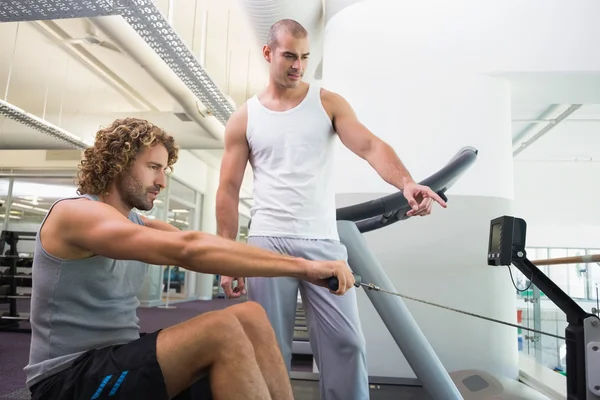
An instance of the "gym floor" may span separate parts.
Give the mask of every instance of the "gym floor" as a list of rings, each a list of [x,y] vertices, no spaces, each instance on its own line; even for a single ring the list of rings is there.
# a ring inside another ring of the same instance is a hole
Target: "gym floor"
[[[25,378],[23,370],[28,361],[30,333],[0,331],[0,400],[11,400],[30,399],[29,393],[25,388]],[[215,299],[210,301],[197,301],[175,304],[175,309],[143,308],[138,309],[141,332],[149,332],[170,326],[186,320],[204,312],[221,309],[243,300],[235,300]],[[429,398],[424,390],[419,387],[372,385],[370,400],[384,400],[388,399],[403,400],[425,400]],[[320,399],[318,386],[318,382],[314,380],[307,380],[293,379],[292,384],[296,400],[307,400]],[[312,372],[312,360],[294,360],[292,370],[300,372]],[[28,301],[18,302],[17,311],[22,312],[28,312]],[[8,310],[6,304],[0,304],[0,314]],[[25,322],[22,327],[29,327]]]

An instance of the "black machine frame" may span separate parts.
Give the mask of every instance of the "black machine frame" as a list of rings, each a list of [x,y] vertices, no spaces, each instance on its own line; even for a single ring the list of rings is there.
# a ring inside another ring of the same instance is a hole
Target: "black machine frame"
[[[488,252],[488,265],[495,266],[515,266],[554,303],[566,314],[568,324],[565,330],[567,369],[567,400],[584,400],[588,398],[588,381],[586,357],[587,342],[585,332],[585,320],[589,318],[599,319],[596,315],[585,312],[582,308],[543,272],[527,258],[526,247],[526,223],[523,219],[510,216],[502,216],[492,220],[490,224],[490,230]]]

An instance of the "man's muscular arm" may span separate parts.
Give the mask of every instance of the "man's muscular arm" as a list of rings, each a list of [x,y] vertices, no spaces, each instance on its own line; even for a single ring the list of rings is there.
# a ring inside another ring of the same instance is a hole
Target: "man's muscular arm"
[[[225,130],[225,148],[220,171],[220,180],[216,198],[217,235],[234,240],[237,236],[239,223],[239,213],[238,209],[240,188],[243,180],[245,169],[249,159],[249,147],[246,138],[247,111],[245,105],[232,115],[227,124]]]
[[[413,209],[408,212],[408,216],[421,215],[428,215],[431,211],[433,200],[439,203],[442,207],[446,207],[446,203],[428,187],[417,184],[392,147],[374,134],[360,122],[350,104],[341,96],[335,93],[324,90],[322,94],[323,104],[332,118],[334,128],[343,144],[350,150],[370,164],[384,181],[402,191],[409,204]]]
[[[409,183],[414,183],[414,180],[392,147],[373,133],[360,122],[350,104],[341,96],[333,92],[324,91],[322,95],[324,104],[331,115],[334,128],[343,144],[354,153],[366,161],[373,167],[383,180],[401,190]]]
[[[340,287],[336,294],[343,294],[353,285],[353,279],[344,262],[340,261],[324,262],[315,262],[296,257],[282,255],[202,232],[192,231],[174,231],[152,228],[133,223],[114,208],[101,202],[85,200],[67,200],[57,204],[49,214],[41,233],[46,236],[46,231],[66,247],[80,249],[91,254],[119,260],[135,260],[157,265],[180,265],[197,272],[216,274],[275,277],[276,276],[289,276],[307,280],[318,285],[327,286],[327,279],[335,275],[340,281]]]
[[[247,112],[246,103],[232,115],[225,128],[225,149],[221,164],[220,179],[216,200],[217,234],[222,237],[234,240],[237,238],[239,223],[239,194],[246,166],[249,159],[249,148],[246,138]],[[227,297],[237,297],[246,293],[244,280],[243,276],[221,276],[221,285]],[[232,284],[235,279],[238,283],[237,289],[233,289]]]

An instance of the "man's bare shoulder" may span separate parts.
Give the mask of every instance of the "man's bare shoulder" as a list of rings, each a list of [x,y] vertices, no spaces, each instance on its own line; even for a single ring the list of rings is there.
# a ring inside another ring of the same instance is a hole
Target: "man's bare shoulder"
[[[244,123],[247,121],[248,115],[248,102],[246,101],[238,108],[233,112],[228,121],[228,125],[233,123],[237,124]]]
[[[327,89],[322,87],[321,86],[320,91],[321,100],[325,102],[332,102],[334,103],[338,102],[345,101],[343,97],[338,93]]]
[[[321,87],[320,92],[320,96],[322,104],[325,110],[332,119],[334,118],[336,114],[340,109],[346,102],[344,98],[339,94],[333,91]]]
[[[42,241],[46,251],[57,257],[65,259],[77,259],[84,258],[91,255],[91,252],[71,243],[71,239],[73,235],[79,235],[83,228],[92,228],[94,221],[103,221],[110,220],[114,218],[119,219],[120,214],[111,206],[102,202],[83,197],[77,198],[62,199],[55,204],[50,211],[45,222],[40,231]]]
[[[226,145],[232,141],[234,142],[245,141],[247,129],[248,119],[247,101],[238,108],[234,111],[228,120],[226,125],[225,132],[225,137]]]
[[[66,228],[74,224],[82,224],[89,223],[95,220],[100,220],[105,221],[108,219],[127,220],[127,218],[120,213],[112,206],[101,201],[96,201],[83,197],[82,198],[64,199],[56,203],[49,214],[47,219],[47,223],[55,227]]]

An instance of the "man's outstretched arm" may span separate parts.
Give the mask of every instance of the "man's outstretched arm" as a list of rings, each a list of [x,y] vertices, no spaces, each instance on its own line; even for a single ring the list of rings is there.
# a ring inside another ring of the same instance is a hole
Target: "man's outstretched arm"
[[[334,128],[343,144],[354,153],[369,163],[384,181],[402,191],[413,209],[408,215],[427,215],[431,210],[431,199],[446,207],[446,203],[435,193],[428,188],[417,184],[392,147],[373,133],[363,124],[359,120],[356,114],[348,102],[341,96],[333,92],[325,91],[322,97],[324,105],[332,114]]]
[[[61,242],[103,257],[122,260],[136,260],[156,265],[178,265],[197,272],[237,276],[263,276],[267,277],[288,276],[306,280],[325,287],[330,276],[339,276],[340,288],[336,293],[341,294],[353,285],[353,279],[344,261],[316,262],[268,251],[206,233],[195,231],[170,231],[155,229],[133,223],[114,208],[101,202],[85,200],[74,200],[57,204],[50,215],[47,222],[56,227],[52,230],[59,233]]]

